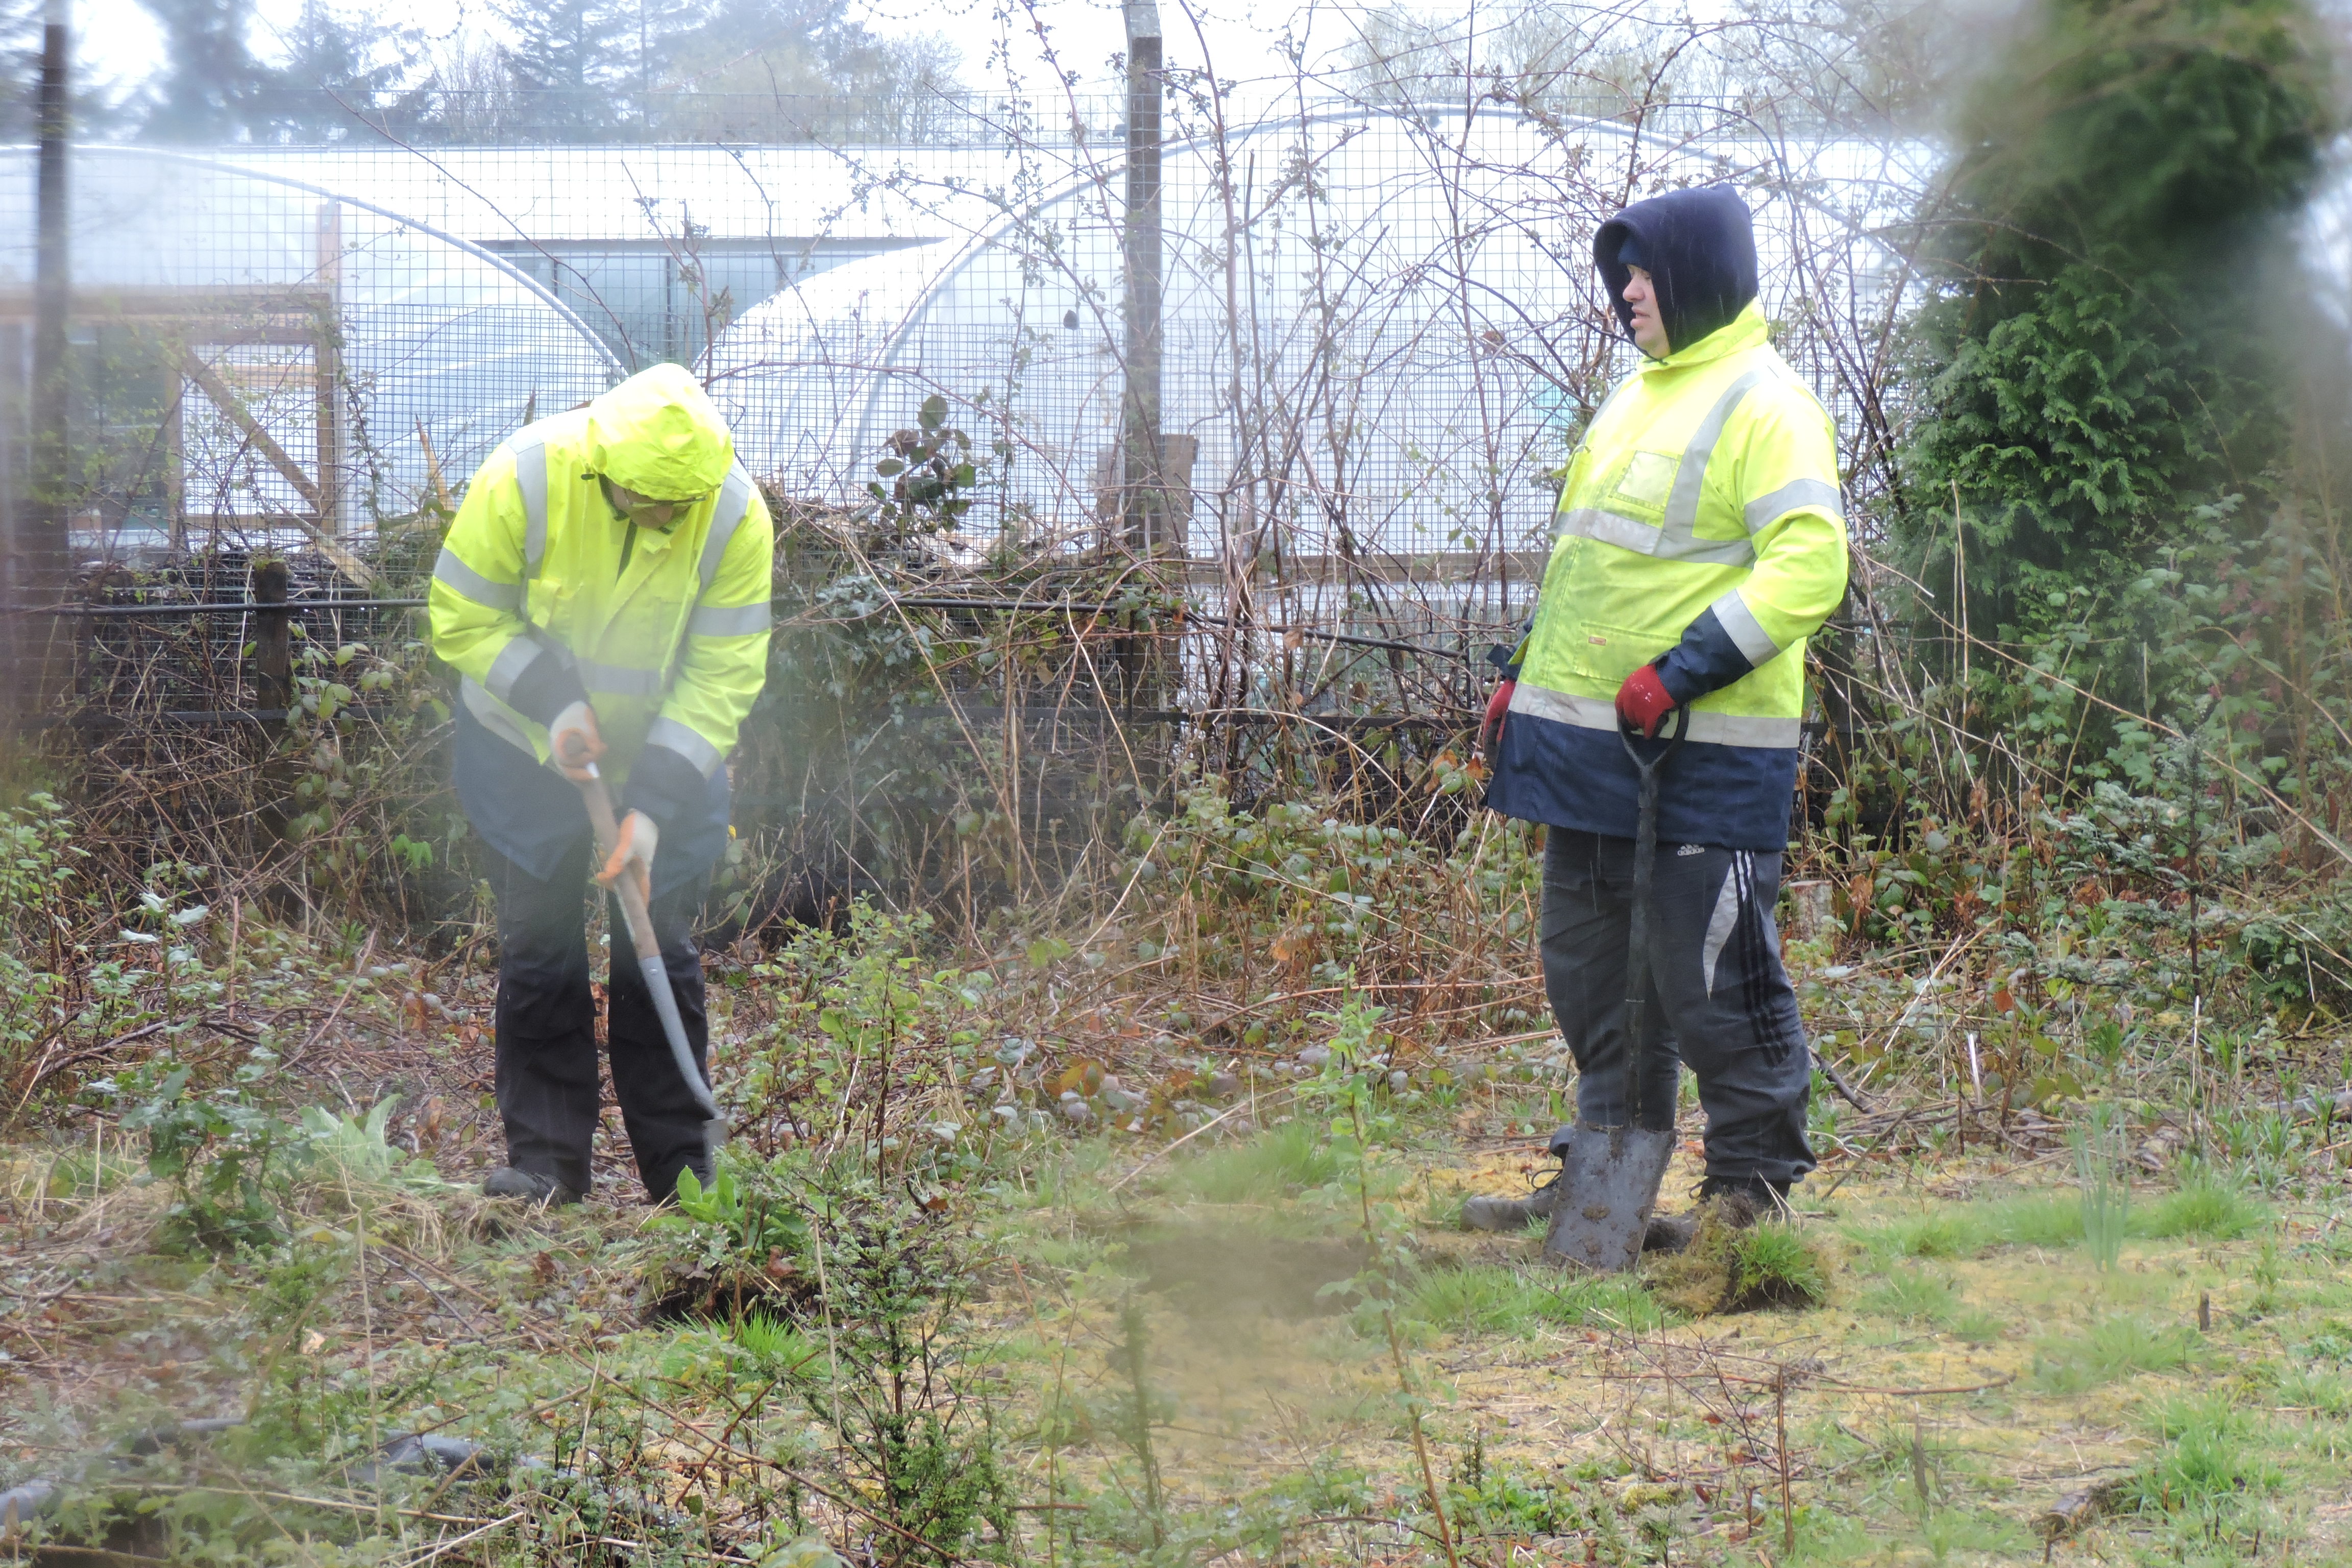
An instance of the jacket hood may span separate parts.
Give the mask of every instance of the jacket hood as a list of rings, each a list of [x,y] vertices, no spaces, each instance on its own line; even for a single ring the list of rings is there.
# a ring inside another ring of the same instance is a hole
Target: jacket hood
[[[1746,205],[1729,186],[1720,184],[1675,192],[1632,205],[1600,227],[1594,240],[1594,256],[1622,328],[1632,336],[1632,307],[1622,299],[1631,273],[1619,256],[1629,239],[1637,241],[1643,265],[1656,287],[1660,317],[1672,350],[1679,353],[1734,321],[1758,293],[1758,264],[1751,216]]]
[[[593,399],[587,411],[587,456],[593,471],[649,500],[672,500],[702,496],[721,485],[733,461],[732,434],[695,376],[682,366],[663,363],[637,374]]]

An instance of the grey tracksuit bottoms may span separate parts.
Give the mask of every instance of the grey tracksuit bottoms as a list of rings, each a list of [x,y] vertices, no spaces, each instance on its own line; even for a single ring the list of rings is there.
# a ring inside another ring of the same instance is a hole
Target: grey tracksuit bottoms
[[[1773,910],[1780,872],[1780,854],[1661,843],[1654,872],[1647,1039],[1639,1046],[1638,1124],[1659,1131],[1673,1125],[1679,1063],[1691,1066],[1706,1118],[1706,1166],[1708,1178],[1736,1183],[1758,1180],[1785,1187],[1816,1164],[1804,1135],[1811,1064],[1793,991],[1782,966]],[[1539,948],[1549,1000],[1579,1068],[1579,1119],[1596,1126],[1624,1123],[1625,1013],[1634,842],[1554,826],[1547,830]]]

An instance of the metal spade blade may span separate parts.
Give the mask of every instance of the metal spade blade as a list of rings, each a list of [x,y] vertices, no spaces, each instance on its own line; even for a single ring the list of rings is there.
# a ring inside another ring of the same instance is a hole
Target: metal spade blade
[[[1554,1142],[1562,1162],[1562,1200],[1553,1210],[1542,1251],[1547,1258],[1605,1273],[1629,1270],[1638,1262],[1650,1220],[1675,1145],[1675,1132],[1631,1127],[1601,1128],[1580,1123]]]

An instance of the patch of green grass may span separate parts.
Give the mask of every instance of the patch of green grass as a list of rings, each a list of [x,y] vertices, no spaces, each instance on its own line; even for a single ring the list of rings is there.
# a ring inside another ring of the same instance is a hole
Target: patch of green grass
[[[2136,1493],[2142,1509],[2168,1510],[2193,1507],[2242,1494],[2275,1491],[2283,1481],[2282,1472],[2263,1456],[2254,1420],[2223,1394],[2166,1401],[2154,1415],[2149,1434],[2161,1444],[2152,1463],[2137,1478]]]
[[[1941,1326],[1958,1311],[1960,1299],[1951,1280],[1913,1269],[1893,1271],[1884,1283],[1863,1295],[1856,1303],[1860,1310],[1908,1322],[1927,1323]]]
[[[2084,1215],[2080,1200],[2071,1196],[2036,1196],[2000,1200],[1985,1205],[1983,1211],[1996,1241],[2000,1245],[2054,1248],[2077,1245],[2084,1239]]]
[[[2289,1369],[2280,1375],[2275,1393],[2280,1405],[2290,1408],[2305,1409],[2322,1416],[2338,1420],[2352,1414],[2352,1386],[2342,1374],[2333,1371],[2306,1366]]]
[[[1521,1268],[1490,1263],[1425,1270],[1407,1285],[1404,1313],[1445,1332],[1529,1334],[1546,1327],[1598,1324],[1645,1330],[1662,1325],[1664,1317],[1657,1303],[1637,1281],[1626,1278],[1573,1275],[1549,1268]]]
[[[2235,1240],[2266,1227],[2272,1219],[2268,1209],[2231,1184],[2208,1173],[2200,1173],[2184,1181],[2175,1191],[2144,1208],[2132,1227],[2136,1234],[2153,1238],[2192,1237],[2216,1241]]]
[[[1276,1201],[1303,1188],[1322,1186],[1339,1179],[1340,1160],[1314,1124],[1302,1119],[1278,1126],[1255,1138],[1202,1153],[1181,1163],[1171,1174],[1174,1187],[1201,1201],[1227,1204]]]
[[[1734,1289],[1738,1298],[1789,1305],[1815,1306],[1827,1298],[1826,1268],[1819,1253],[1791,1225],[1766,1222],[1738,1235],[1732,1243]]]
[[[2156,1326],[2136,1318],[2112,1318],[2080,1334],[2051,1336],[2037,1345],[2033,1377],[2037,1385],[2052,1393],[2076,1394],[2133,1374],[2172,1370],[2189,1364],[2201,1348],[2195,1331],[2181,1326]]]
[[[1852,1229],[1848,1234],[1875,1263],[1903,1258],[1948,1259],[1974,1257],[1996,1242],[1995,1234],[1973,1205],[1948,1205],[1922,1214]]]
[[[2005,1336],[2011,1325],[1995,1313],[1979,1309],[1960,1310],[1945,1323],[1946,1332],[1967,1344],[1982,1346],[1996,1342]]]

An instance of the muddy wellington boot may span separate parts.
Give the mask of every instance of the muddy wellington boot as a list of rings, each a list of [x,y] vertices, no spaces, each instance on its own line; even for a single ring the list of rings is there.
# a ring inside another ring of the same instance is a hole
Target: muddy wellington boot
[[[1481,1195],[1465,1200],[1460,1219],[1464,1228],[1499,1234],[1517,1234],[1540,1223],[1546,1223],[1563,1194],[1562,1173],[1556,1172],[1551,1178],[1518,1198]],[[1643,1252],[1680,1252],[1688,1246],[1696,1232],[1696,1210],[1692,1215],[1675,1216],[1654,1215],[1645,1232],[1643,1246]],[[1754,1224],[1757,1211],[1750,1199],[1728,1200],[1748,1203],[1744,1218],[1733,1221],[1737,1229]],[[1709,1195],[1702,1189],[1702,1200]]]

